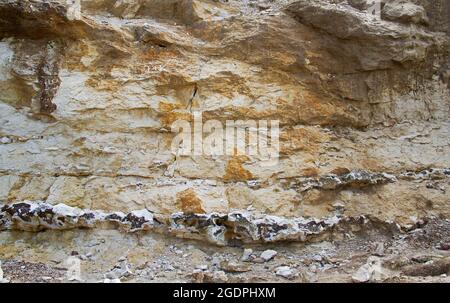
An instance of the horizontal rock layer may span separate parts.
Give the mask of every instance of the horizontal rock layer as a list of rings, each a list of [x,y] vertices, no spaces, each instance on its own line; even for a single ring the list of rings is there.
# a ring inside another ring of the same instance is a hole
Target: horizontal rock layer
[[[192,214],[176,213],[168,217],[156,216],[147,210],[134,211],[127,214],[118,212],[110,213],[99,211],[77,209],[63,204],[52,205],[42,202],[23,202],[2,206],[0,214],[0,230],[40,231],[45,230],[66,230],[80,228],[115,228],[130,232],[145,231],[152,230],[172,234],[178,237],[205,240],[218,245],[233,245],[233,243],[267,243],[283,241],[295,241],[304,242],[318,236],[322,236],[335,232],[342,233],[348,230],[357,230],[369,225],[374,228],[389,232],[399,232],[409,230],[426,223],[426,220],[419,220],[413,225],[401,226],[393,222],[384,222],[374,218],[364,216],[354,217],[348,217],[336,216],[324,219],[306,218],[296,218],[290,219],[274,216],[256,216],[246,212],[235,212],[227,214],[214,213],[210,214]]]

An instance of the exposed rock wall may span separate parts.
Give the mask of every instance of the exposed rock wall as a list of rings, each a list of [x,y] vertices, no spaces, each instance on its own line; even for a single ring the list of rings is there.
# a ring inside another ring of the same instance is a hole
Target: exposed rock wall
[[[2,204],[37,201],[105,212],[147,210],[153,214],[170,216],[176,213],[230,213],[237,210],[289,218],[328,218],[338,215],[349,217],[370,216],[379,220],[409,224],[419,218],[433,216],[450,217],[449,197],[450,139],[450,1],[406,1],[398,8],[383,0],[379,16],[371,14],[364,1],[286,0],[277,1],[139,0],[81,0],[79,14],[77,7],[64,1],[26,1],[0,0],[0,199]],[[281,156],[276,166],[262,166],[259,157],[221,156],[181,156],[173,154],[170,147],[174,134],[170,132],[171,124],[178,119],[193,121],[193,112],[202,112],[204,120],[280,120]]]

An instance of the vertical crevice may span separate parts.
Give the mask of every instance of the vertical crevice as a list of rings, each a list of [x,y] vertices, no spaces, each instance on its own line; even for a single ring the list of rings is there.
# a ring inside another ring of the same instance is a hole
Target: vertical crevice
[[[198,90],[198,87],[196,82],[194,85],[194,89],[192,95],[188,101],[187,104],[187,108],[191,113],[192,111],[192,107],[193,101],[197,94]]]

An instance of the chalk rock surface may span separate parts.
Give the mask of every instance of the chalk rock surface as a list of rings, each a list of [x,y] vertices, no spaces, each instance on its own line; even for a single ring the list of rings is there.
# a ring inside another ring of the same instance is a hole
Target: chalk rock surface
[[[450,218],[450,4],[447,0],[382,0],[378,7],[363,0],[76,0],[0,0],[0,205],[3,209],[0,219],[1,229],[72,229],[91,224],[80,213],[68,214],[69,209],[100,216],[111,224],[115,220],[128,231],[166,229],[178,236],[205,239],[217,244],[228,245],[237,239],[252,241],[301,240],[324,229],[360,218],[408,229],[431,217]],[[261,154],[245,154],[246,146],[237,146],[229,155],[181,154],[171,148],[176,134],[170,130],[176,120],[192,123],[200,113],[204,123],[213,120],[224,126],[228,120],[279,121],[279,157],[268,165]],[[21,217],[22,206],[31,221]]]

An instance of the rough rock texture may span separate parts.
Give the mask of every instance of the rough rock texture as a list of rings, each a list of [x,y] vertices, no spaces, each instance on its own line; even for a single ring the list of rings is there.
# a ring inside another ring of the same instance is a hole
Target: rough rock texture
[[[51,229],[62,230],[78,229],[82,228],[119,229],[132,232],[152,230],[192,239],[206,240],[217,245],[233,245],[237,243],[263,243],[287,241],[295,241],[304,242],[318,236],[328,235],[336,232],[354,229],[367,228],[367,224],[374,229],[390,230],[399,232],[413,229],[426,223],[426,221],[418,221],[415,225],[401,226],[393,222],[381,222],[377,219],[363,216],[357,217],[350,217],[334,216],[323,220],[303,218],[287,219],[275,216],[256,216],[246,212],[235,212],[227,214],[213,213],[209,214],[177,213],[173,214],[169,217],[156,217],[147,210],[133,211],[127,214],[119,212],[103,213],[99,211],[83,210],[62,204],[54,205],[41,202],[22,202],[3,206],[0,213],[0,230],[12,230],[39,231]]]
[[[388,222],[400,226],[415,226],[421,219],[450,217],[450,2],[446,0],[421,0],[381,1],[379,12],[362,0],[84,0],[78,1],[0,0],[0,204],[4,205],[0,220],[7,228],[5,213],[26,222],[17,205],[41,205],[43,210],[29,219],[40,221],[30,230],[71,225],[70,217],[61,222],[56,216],[58,208],[96,211],[133,229],[140,229],[150,218],[163,218],[155,224],[171,228],[176,235],[208,240],[221,245],[234,243],[234,239],[260,240],[262,232],[237,228],[230,214],[247,213],[265,222],[273,216],[295,225],[277,236],[304,240],[296,231],[298,221],[319,224],[336,217],[346,220],[368,217],[373,222]],[[280,120],[280,158],[276,165],[264,166],[258,156],[180,156],[169,149],[175,134],[170,132],[171,124],[178,119],[192,121],[194,112],[201,112],[204,120]],[[30,224],[18,224],[27,231]],[[47,215],[54,220],[46,226]]]
[[[95,229],[68,230],[64,231],[50,230],[37,233],[28,233],[13,231],[0,232],[0,250],[5,278],[13,282],[68,282],[67,268],[77,260],[81,267],[80,280],[90,282],[109,282],[112,278],[127,282],[294,282],[352,282],[356,273],[376,256],[382,265],[375,271],[383,273],[374,277],[377,281],[392,282],[450,282],[450,278],[442,274],[448,267],[449,251],[436,249],[440,241],[444,241],[450,239],[450,221],[432,220],[422,228],[400,234],[372,229],[356,231],[348,231],[340,238],[324,239],[320,242],[307,244],[295,243],[270,247],[278,252],[274,259],[261,263],[258,258],[245,262],[239,261],[244,251],[241,247],[213,247],[202,242],[170,237],[156,233],[125,233],[115,230]],[[258,256],[265,252],[268,246],[246,246],[252,248],[254,255]]]

